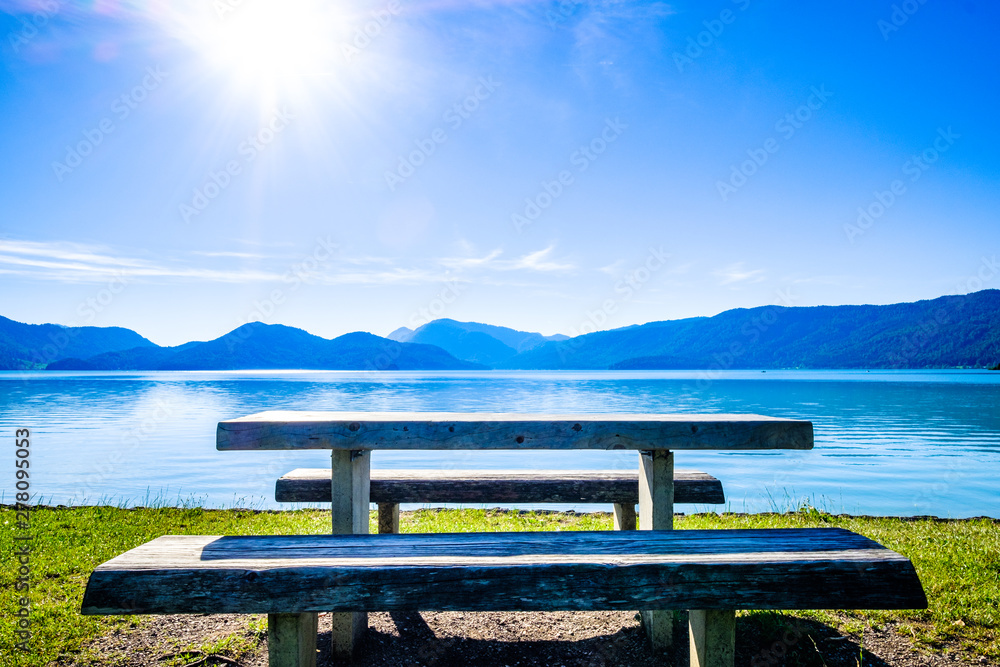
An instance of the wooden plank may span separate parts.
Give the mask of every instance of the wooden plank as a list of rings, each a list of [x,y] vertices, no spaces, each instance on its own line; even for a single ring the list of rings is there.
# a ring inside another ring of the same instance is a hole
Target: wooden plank
[[[848,530],[833,529],[484,533],[380,535],[244,536],[164,536],[98,566],[89,580],[82,607],[83,614],[162,613],[269,613],[317,611],[430,610],[455,611],[538,610],[721,609],[926,608],[926,600],[912,564],[904,557]]]
[[[611,414],[535,415],[500,413],[414,413],[269,411],[218,423],[217,448],[221,450],[322,449],[617,449],[649,450],[658,449],[684,449],[707,450],[808,449],[813,446],[812,422],[753,415],[704,414]]]
[[[615,503],[634,505],[638,503],[638,472],[634,470],[585,471],[571,470],[380,470],[371,471],[370,499],[375,503]],[[299,468],[277,479],[274,496],[278,502],[330,502],[330,470],[323,468]],[[722,483],[716,478],[703,472],[688,470],[674,470],[674,503],[723,504],[725,500]]]
[[[318,627],[318,615],[314,613],[282,613],[268,615],[268,667],[316,667],[316,650]]]
[[[689,610],[690,667],[735,667],[735,610]]]

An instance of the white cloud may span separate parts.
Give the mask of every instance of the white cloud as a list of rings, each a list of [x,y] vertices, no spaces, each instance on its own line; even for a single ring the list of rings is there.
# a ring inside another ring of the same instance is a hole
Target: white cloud
[[[513,270],[520,270],[524,269],[538,271],[553,272],[551,271],[560,272],[570,271],[575,268],[572,264],[560,263],[548,259],[554,249],[554,245],[549,247],[526,255],[514,261],[509,268]]]
[[[208,257],[228,257],[246,259],[265,259],[266,255],[255,253],[228,251],[194,251],[193,254]]]
[[[439,263],[444,266],[454,270],[472,269],[488,267],[502,254],[502,250],[496,249],[482,257],[446,258],[439,259]]]
[[[149,281],[193,281],[211,283],[261,283],[288,282],[293,276],[305,283],[325,285],[412,285],[440,283],[450,280],[475,280],[485,283],[502,284],[501,275],[509,275],[511,271],[549,272],[573,270],[573,264],[551,260],[554,245],[513,259],[501,259],[502,250],[498,249],[479,257],[408,260],[404,266],[397,258],[359,255],[332,250],[324,251],[322,260],[317,256],[282,252],[280,257],[251,252],[221,251],[192,251],[185,257],[140,257],[138,252],[69,242],[45,242],[0,240],[0,273],[38,280],[72,283],[106,282],[116,277]],[[234,266],[233,260],[252,260],[253,267]]]
[[[206,267],[193,267],[175,262],[156,261],[128,256],[103,246],[90,245],[67,242],[39,242],[2,240],[0,244],[0,267],[7,273],[35,279],[72,283],[101,282],[123,275],[130,279],[143,278],[171,278],[190,279],[215,282],[247,282],[279,280],[282,274],[267,271],[255,270],[223,270]]]
[[[604,273],[614,278],[618,279],[627,263],[622,258],[612,263],[597,269],[599,272]]]
[[[739,284],[751,284],[758,283],[764,280],[765,271],[761,269],[750,270],[745,268],[745,262],[738,262],[716,271],[712,273],[720,279],[719,284],[723,286]]]
[[[451,270],[460,271],[499,271],[503,272],[516,271],[559,272],[573,271],[576,267],[572,264],[555,261],[548,259],[556,246],[552,245],[546,248],[512,259],[501,259],[502,249],[495,249],[483,257],[443,258],[438,260],[439,264]]]
[[[93,266],[113,266],[117,267],[128,266],[138,266],[143,263],[139,260],[133,260],[115,257],[108,255],[110,250],[101,246],[96,246],[66,242],[45,243],[26,241],[1,240],[0,245],[0,253],[5,253],[8,260],[12,263],[28,264],[26,257],[41,257],[73,264],[78,267]]]

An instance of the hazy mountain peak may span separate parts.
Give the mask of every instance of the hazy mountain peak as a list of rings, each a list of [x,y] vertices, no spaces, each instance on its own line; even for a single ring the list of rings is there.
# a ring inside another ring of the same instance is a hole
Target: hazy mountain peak
[[[414,332],[411,328],[403,326],[396,329],[387,335],[386,338],[399,342],[407,342]]]
[[[393,332],[390,336],[393,340],[436,345],[458,358],[493,366],[497,365],[523,352],[533,349],[553,340],[562,340],[568,338],[561,335],[544,337],[541,333],[520,331],[507,327],[471,322],[462,322],[449,318],[440,318],[424,324],[414,330],[404,327]]]

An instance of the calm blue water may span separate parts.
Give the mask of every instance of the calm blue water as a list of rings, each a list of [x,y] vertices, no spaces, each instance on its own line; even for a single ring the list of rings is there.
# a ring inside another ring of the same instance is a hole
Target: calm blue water
[[[679,511],[786,509],[807,502],[827,511],[893,515],[1000,516],[1000,371],[729,371],[708,382],[702,372],[308,372],[0,373],[0,432],[11,442],[16,428],[32,429],[32,488],[45,503],[86,504],[196,503],[208,507],[280,507],[273,500],[274,479],[293,468],[329,466],[328,454],[321,451],[285,452],[218,452],[215,448],[216,422],[267,409],[424,411],[755,413],[814,421],[816,438],[815,450],[748,453],[678,451],[676,466],[702,469],[723,480],[728,506],[678,506]],[[634,468],[635,452],[528,452],[375,452],[373,466],[449,468]],[[14,499],[13,456],[1,476],[4,503]]]

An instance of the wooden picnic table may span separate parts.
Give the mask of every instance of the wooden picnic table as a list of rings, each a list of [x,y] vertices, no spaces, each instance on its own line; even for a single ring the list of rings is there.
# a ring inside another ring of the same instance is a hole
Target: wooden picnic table
[[[369,525],[371,452],[377,450],[634,450],[639,452],[639,528],[645,530],[668,530],[673,528],[674,450],[710,450],[747,451],[777,449],[810,449],[813,445],[812,422],[747,414],[557,414],[268,411],[218,423],[217,450],[268,450],[331,449],[332,533],[337,534],[367,534]],[[347,653],[366,623],[362,614],[334,614],[333,640],[335,653]],[[670,645],[671,612],[644,612],[644,622],[654,646]]]
[[[673,450],[731,450],[810,449],[813,445],[812,422],[745,414],[586,414],[540,415],[501,413],[449,413],[268,411],[218,423],[217,446],[219,450],[269,450],[332,449],[332,533],[368,533],[371,450],[511,450],[550,449],[638,450],[639,456],[640,507],[639,522],[643,529],[672,529],[673,520]]]

